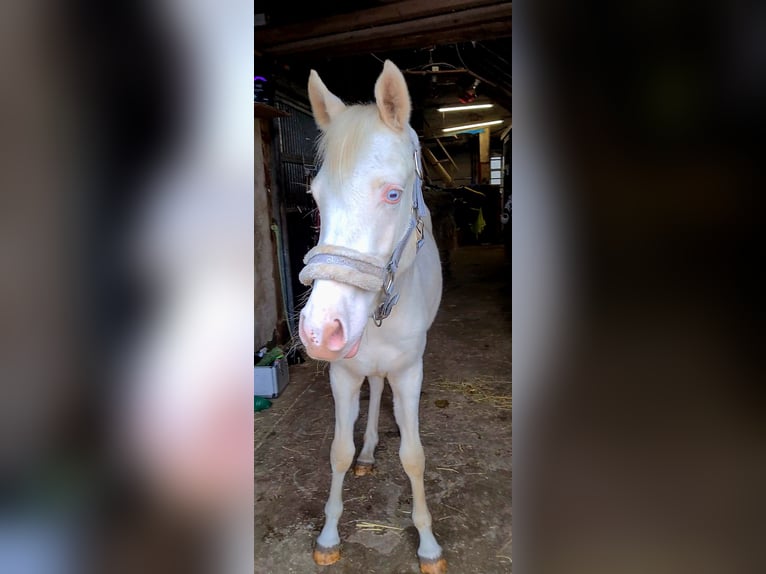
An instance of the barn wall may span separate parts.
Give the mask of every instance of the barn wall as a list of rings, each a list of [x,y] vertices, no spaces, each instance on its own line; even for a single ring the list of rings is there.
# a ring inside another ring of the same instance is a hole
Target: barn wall
[[[472,170],[472,155],[469,151],[451,150],[448,149],[457,166],[457,169],[453,175],[455,186],[470,186],[474,184]]]
[[[266,183],[266,167],[264,159],[263,140],[261,133],[260,121],[256,121],[255,138],[255,173],[254,232],[254,259],[255,287],[254,298],[255,320],[255,343],[257,347],[272,339],[278,320],[278,283],[274,276],[275,262],[271,236],[271,210]]]
[[[479,178],[479,137],[475,135],[473,140],[469,145],[465,145],[460,147],[454,146],[447,148],[453,160],[457,166],[457,169],[450,167],[451,172],[453,176],[455,186],[470,186],[483,185]],[[503,143],[498,139],[491,139],[489,151],[491,155],[499,154],[503,154]],[[485,179],[489,180],[489,168],[487,167],[487,171]]]

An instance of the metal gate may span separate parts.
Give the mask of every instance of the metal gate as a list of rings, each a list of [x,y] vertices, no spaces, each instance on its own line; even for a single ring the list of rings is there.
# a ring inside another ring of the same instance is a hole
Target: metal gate
[[[308,192],[311,182],[317,171],[315,160],[315,143],[319,133],[312,115],[307,107],[278,92],[275,99],[275,107],[289,114],[276,120],[276,160],[278,179],[282,245],[280,263],[284,271],[288,321],[291,334],[297,338],[297,320],[303,294],[309,289],[298,282],[298,275],[303,265],[302,258],[309,249],[315,245],[318,238],[318,216],[313,198]]]

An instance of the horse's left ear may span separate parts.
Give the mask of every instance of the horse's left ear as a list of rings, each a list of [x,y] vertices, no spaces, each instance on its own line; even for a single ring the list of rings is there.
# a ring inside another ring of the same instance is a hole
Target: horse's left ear
[[[411,102],[406,82],[402,73],[390,60],[386,60],[381,74],[377,80],[374,91],[377,106],[382,120],[391,128],[397,131],[403,130],[408,126],[411,112]]]

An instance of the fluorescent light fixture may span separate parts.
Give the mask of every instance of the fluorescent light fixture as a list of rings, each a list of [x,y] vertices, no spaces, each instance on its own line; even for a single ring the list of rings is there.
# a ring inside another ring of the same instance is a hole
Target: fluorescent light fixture
[[[478,109],[483,109],[492,108],[493,104],[477,104],[460,106],[446,107],[438,108],[437,112],[443,112],[458,111]]]
[[[482,127],[486,126],[499,124],[503,122],[501,118],[500,120],[496,120],[464,125],[446,128],[441,131],[445,132],[449,132],[465,130]]]

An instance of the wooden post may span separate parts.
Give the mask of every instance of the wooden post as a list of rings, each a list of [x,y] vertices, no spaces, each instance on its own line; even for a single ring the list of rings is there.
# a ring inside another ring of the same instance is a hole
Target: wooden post
[[[490,135],[489,128],[485,128],[479,133],[479,160],[480,164],[478,180],[479,184],[488,184],[490,180]]]
[[[266,104],[254,103],[255,126],[254,189],[254,285],[255,345],[259,347],[275,338],[276,344],[285,344],[290,338],[284,309],[283,288],[279,267],[279,252],[275,235],[271,228],[275,213],[279,213],[279,206],[273,205],[273,179],[271,157],[272,133],[272,118],[287,114]]]
[[[278,266],[278,256],[271,227],[272,217],[272,209],[271,178],[269,161],[270,157],[270,138],[268,120],[259,120],[256,116],[255,123],[255,150],[254,243],[254,283],[255,343],[258,348],[272,339],[277,328],[283,306]]]

